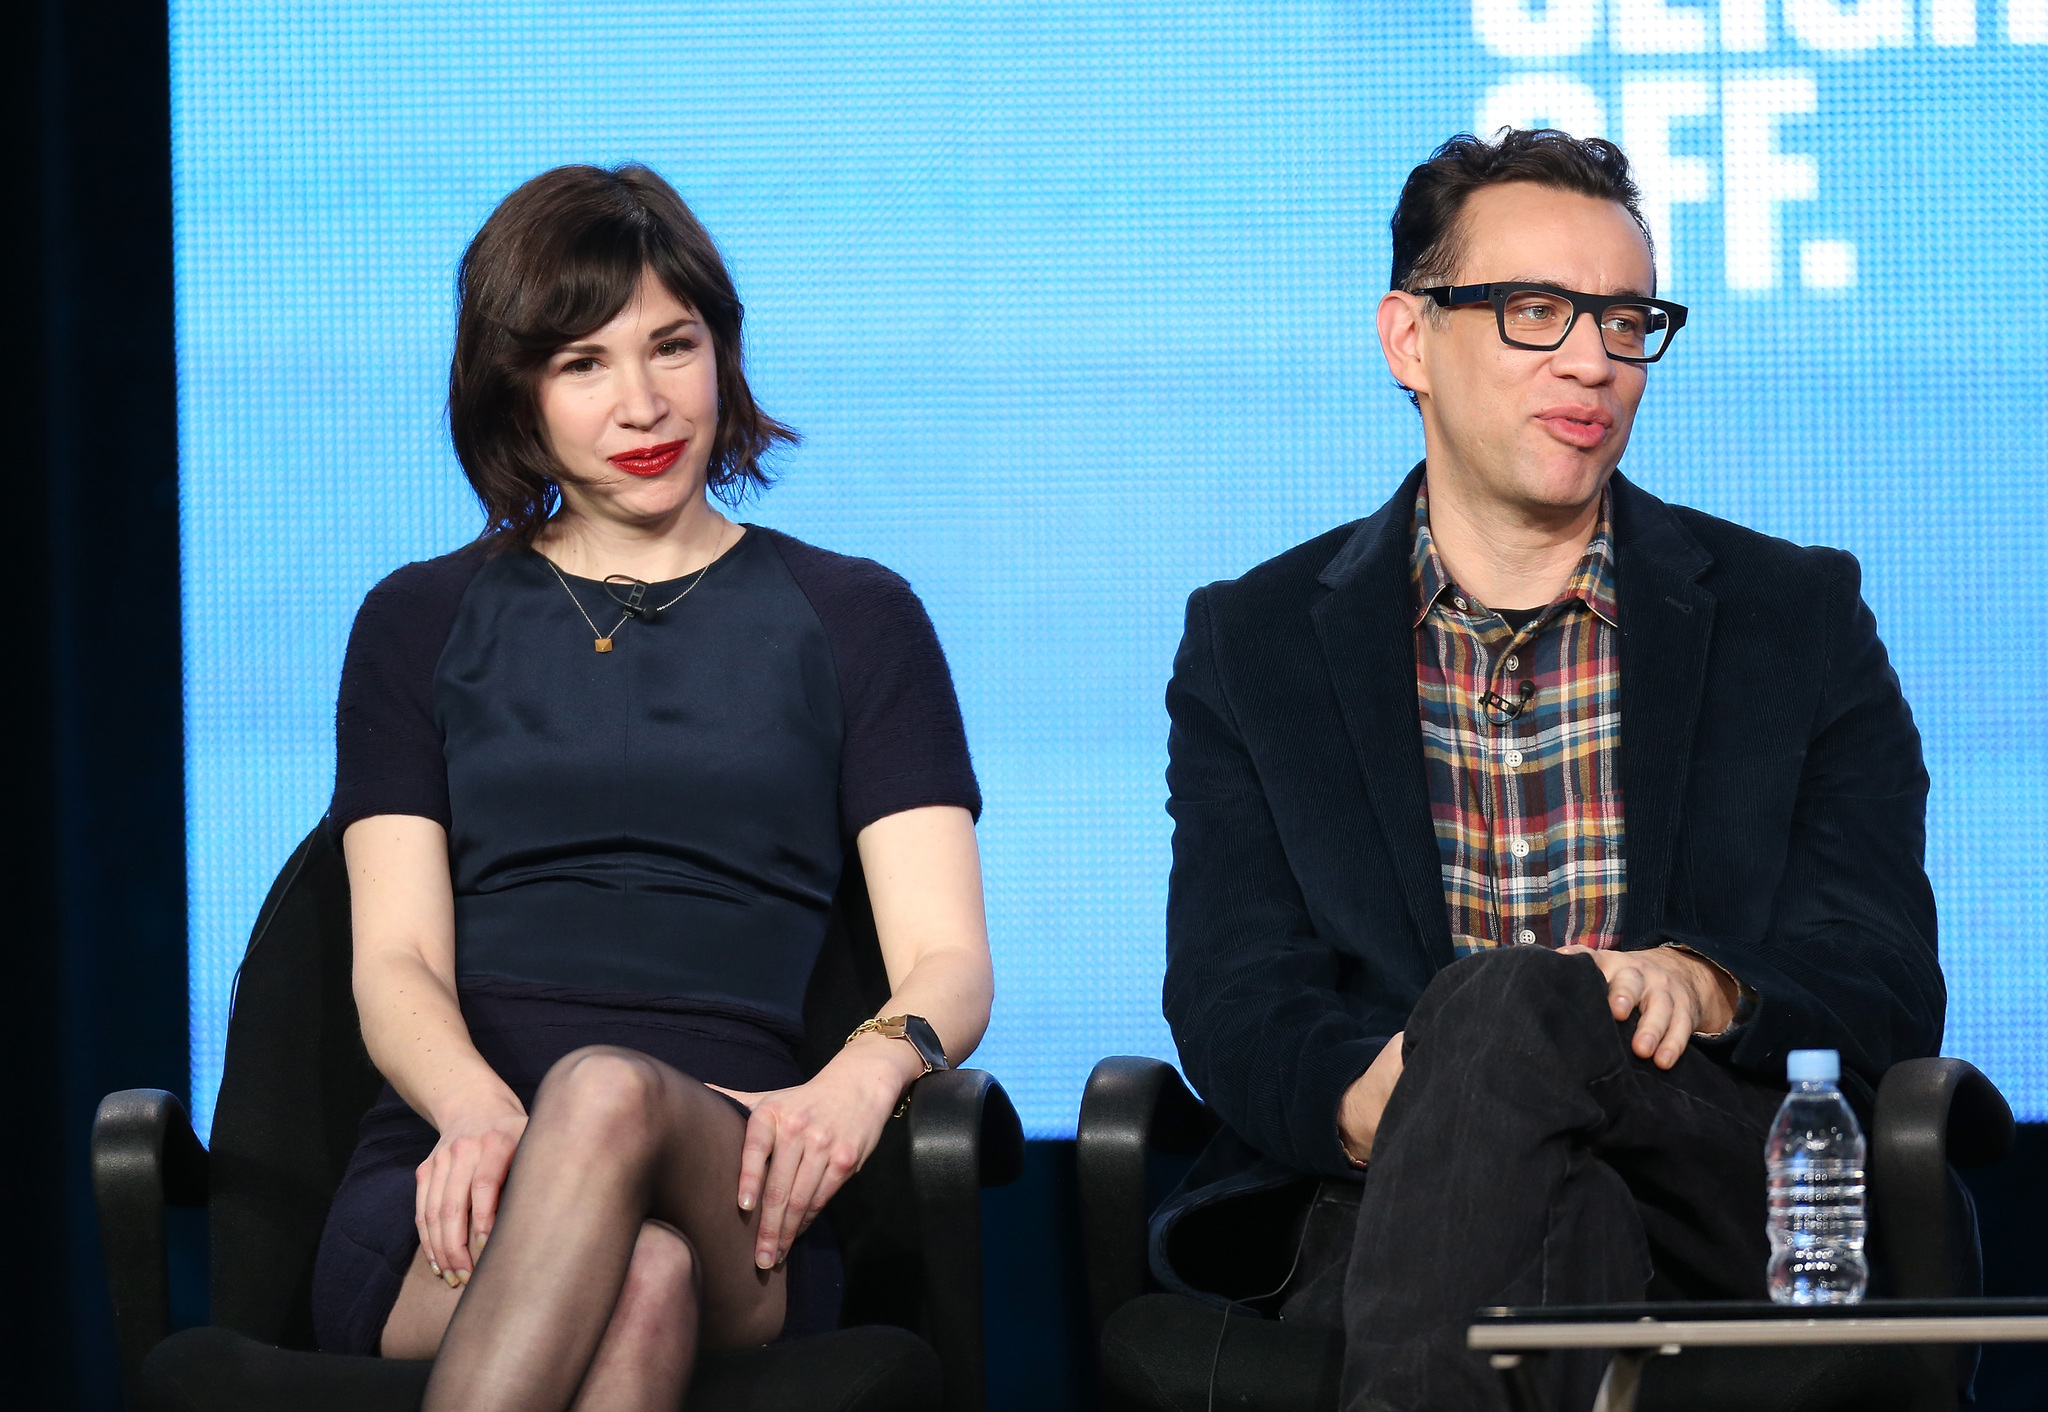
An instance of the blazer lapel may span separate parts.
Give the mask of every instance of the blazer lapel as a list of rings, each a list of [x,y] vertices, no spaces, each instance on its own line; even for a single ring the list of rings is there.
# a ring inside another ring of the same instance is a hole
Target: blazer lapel
[[[1318,578],[1330,590],[1311,610],[1350,740],[1384,839],[1401,881],[1404,899],[1434,967],[1448,966],[1454,958],[1442,888],[1439,852],[1432,823],[1419,723],[1409,569],[1413,508],[1423,469],[1418,465],[1387,505],[1363,523]]]
[[[1620,631],[1620,765],[1624,815],[1627,888],[1622,932],[1624,945],[1660,926],[1665,912],[1698,712],[1704,688],[1716,599],[1695,581],[1713,560],[1666,505],[1618,474],[1613,477],[1617,597]]]

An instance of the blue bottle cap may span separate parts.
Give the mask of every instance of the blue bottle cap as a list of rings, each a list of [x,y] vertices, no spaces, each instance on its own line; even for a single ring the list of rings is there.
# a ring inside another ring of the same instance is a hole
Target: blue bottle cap
[[[1792,1051],[1787,1058],[1787,1077],[1790,1082],[1837,1082],[1840,1076],[1840,1062],[1838,1052],[1831,1049],[1806,1049]]]

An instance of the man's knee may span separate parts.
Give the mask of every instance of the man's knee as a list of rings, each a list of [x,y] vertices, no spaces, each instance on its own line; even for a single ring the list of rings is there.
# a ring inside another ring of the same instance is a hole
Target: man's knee
[[[1496,1122],[1503,1112],[1552,1114],[1566,1128],[1598,1120],[1597,1101],[1588,1085],[1610,1071],[1620,1056],[1603,977],[1596,963],[1583,954],[1564,956],[1534,946],[1499,949],[1463,959],[1434,978],[1407,1023],[1405,1068],[1375,1145],[1375,1155],[1448,1129],[1479,1145],[1517,1144],[1527,1135],[1513,1124]]]
[[[1503,946],[1463,958],[1434,977],[1419,1003],[1408,1030],[1426,1034],[1439,1027],[1450,1029],[1466,1042],[1482,1042],[1489,1036],[1526,1033],[1530,1025],[1560,1017],[1590,1022],[1612,1018],[1605,1007],[1606,984],[1594,960],[1585,954],[1562,955],[1539,946]]]

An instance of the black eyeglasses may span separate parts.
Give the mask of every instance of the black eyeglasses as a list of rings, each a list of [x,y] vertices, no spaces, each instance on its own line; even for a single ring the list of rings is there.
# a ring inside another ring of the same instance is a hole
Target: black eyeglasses
[[[1446,308],[1490,303],[1495,309],[1500,337],[1509,346],[1536,351],[1553,351],[1562,345],[1581,314],[1594,315],[1608,356],[1618,361],[1642,364],[1655,362],[1667,351],[1675,334],[1686,323],[1688,308],[1668,301],[1632,296],[1595,295],[1540,285],[1510,283],[1489,283],[1458,286],[1439,286],[1412,291]]]

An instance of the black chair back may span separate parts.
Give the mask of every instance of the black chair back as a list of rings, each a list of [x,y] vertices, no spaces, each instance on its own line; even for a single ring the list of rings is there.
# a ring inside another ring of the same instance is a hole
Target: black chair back
[[[269,1345],[314,1349],[310,1298],[314,1260],[329,1206],[355,1146],[358,1124],[383,1084],[365,1052],[352,995],[349,890],[345,865],[323,822],[301,842],[276,879],[261,909],[236,980],[222,1078],[211,1135],[212,1322]],[[919,1226],[911,1186],[906,1124],[892,1121],[877,1152],[834,1202],[830,1214],[844,1247],[847,1277],[844,1323],[923,1324]],[[805,1073],[814,1073],[837,1051],[845,1035],[887,999],[889,990],[857,857],[849,850],[848,868],[805,1004],[806,1038],[798,1056]]]
[[[297,1349],[314,1349],[310,1299],[314,1258],[329,1205],[355,1146],[357,1125],[382,1085],[364,1050],[352,996],[349,896],[345,866],[322,824],[301,842],[282,869],[261,909],[235,983],[221,1083],[211,1133],[211,1321],[268,1344]]]

